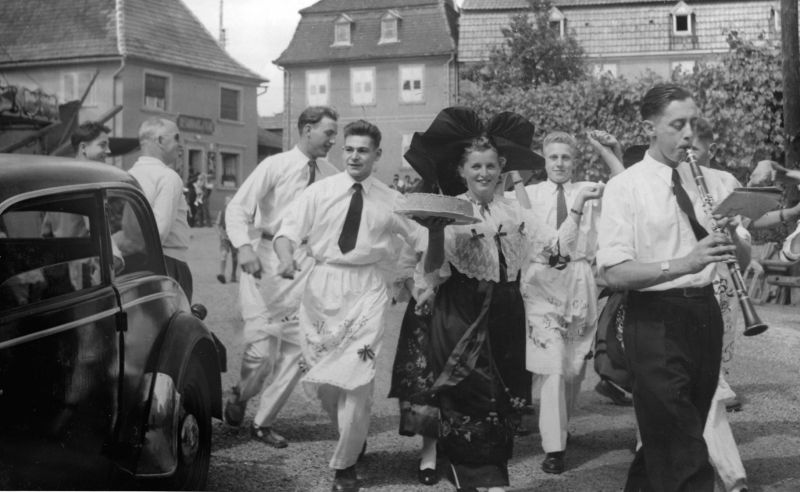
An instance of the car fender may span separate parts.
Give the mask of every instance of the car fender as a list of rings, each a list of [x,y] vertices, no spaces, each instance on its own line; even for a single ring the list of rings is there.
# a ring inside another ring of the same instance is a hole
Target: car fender
[[[212,416],[221,418],[222,412],[221,370],[220,363],[225,360],[225,349],[201,321],[188,313],[180,312],[173,316],[160,347],[157,363],[153,371],[147,374],[153,381],[150,386],[149,407],[140,457],[137,464],[136,476],[165,476],[173,473],[177,466],[177,458],[178,434],[181,404],[178,391],[185,370],[191,357],[196,355],[202,361],[212,394]]]

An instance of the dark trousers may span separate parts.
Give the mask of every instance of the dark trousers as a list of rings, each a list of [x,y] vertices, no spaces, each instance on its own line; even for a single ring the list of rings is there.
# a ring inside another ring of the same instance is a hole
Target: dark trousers
[[[723,325],[718,304],[710,286],[691,293],[668,291],[664,293],[633,291],[629,293],[623,338],[626,356],[633,378],[633,402],[643,444],[630,467],[625,491],[714,491],[714,474],[703,437],[703,432],[710,405],[717,385],[720,365]]]
[[[167,275],[172,278],[175,279],[184,291],[189,302],[191,303],[193,291],[193,280],[191,272],[187,263],[165,255],[164,257],[166,265]]]

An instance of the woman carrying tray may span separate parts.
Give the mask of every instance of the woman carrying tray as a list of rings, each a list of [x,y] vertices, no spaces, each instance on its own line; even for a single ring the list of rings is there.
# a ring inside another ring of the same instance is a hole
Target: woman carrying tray
[[[503,113],[492,119],[485,129],[475,114],[466,108],[449,108],[442,111],[425,134],[417,134],[406,157],[422,175],[425,162],[435,164],[437,181],[442,189],[452,191],[466,183],[466,192],[458,196],[472,203],[476,223],[447,226],[440,242],[431,234],[428,252],[445,259],[441,265],[426,261],[426,284],[436,288],[435,297],[419,298],[421,312],[431,312],[428,360],[435,378],[430,391],[436,395],[441,419],[439,438],[440,448],[449,460],[451,477],[459,491],[471,491],[483,486],[495,491],[508,484],[507,462],[512,453],[515,415],[529,402],[531,377],[525,368],[526,323],[519,283],[520,271],[531,250],[567,254],[574,246],[580,215],[572,213],[558,232],[545,225],[516,201],[494,194],[503,169],[528,167],[538,159],[529,149],[534,126],[518,114]],[[582,201],[598,198],[588,189],[576,199]],[[437,149],[449,149],[450,156],[426,150],[426,143]],[[457,176],[461,179],[453,183],[447,177]]]

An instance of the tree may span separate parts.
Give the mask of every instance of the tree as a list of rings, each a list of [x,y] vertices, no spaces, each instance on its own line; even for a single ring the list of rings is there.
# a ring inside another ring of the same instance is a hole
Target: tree
[[[561,37],[561,25],[556,22],[551,25],[550,16],[552,6],[549,0],[530,0],[530,11],[513,16],[508,27],[502,29],[504,44],[492,48],[488,61],[475,65],[465,73],[465,78],[477,83],[480,87],[500,89],[514,87],[526,90],[544,84],[554,84],[583,77],[586,70],[583,50],[578,41],[565,31]]]

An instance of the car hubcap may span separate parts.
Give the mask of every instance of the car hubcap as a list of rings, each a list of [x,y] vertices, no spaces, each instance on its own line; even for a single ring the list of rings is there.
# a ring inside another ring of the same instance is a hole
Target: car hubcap
[[[183,420],[181,427],[181,451],[184,463],[192,463],[196,456],[199,448],[200,436],[200,431],[198,423],[195,417],[191,414],[187,414]]]

